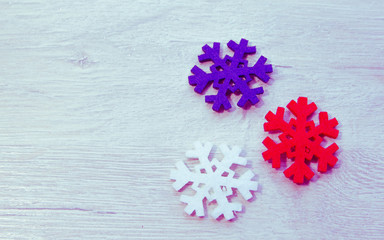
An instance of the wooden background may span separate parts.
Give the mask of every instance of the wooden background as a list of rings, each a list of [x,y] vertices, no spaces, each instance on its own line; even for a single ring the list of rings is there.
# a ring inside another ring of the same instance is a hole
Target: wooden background
[[[269,1],[82,1],[7,0],[0,3],[0,239],[384,239],[384,211],[384,145],[384,2],[379,0]],[[245,204],[245,211],[233,222],[217,221],[209,217],[201,219],[188,216],[182,210],[186,206],[179,201],[180,193],[174,192],[168,174],[177,161],[185,159],[184,154],[196,140],[242,146],[261,186],[253,201]],[[265,149],[261,142],[267,136],[262,127],[265,114],[300,96],[306,96],[323,110],[339,120],[340,137],[335,141],[340,147],[337,166],[327,174],[317,174],[309,184],[300,186],[283,177],[283,169],[276,170],[262,160],[261,154]],[[231,39],[237,41],[246,37],[259,51],[248,59],[253,63],[262,53],[274,67],[271,82],[262,85],[265,90],[261,103],[247,111],[237,108],[220,114],[213,112],[202,96],[194,93],[186,80],[204,44],[216,41],[224,44]]]

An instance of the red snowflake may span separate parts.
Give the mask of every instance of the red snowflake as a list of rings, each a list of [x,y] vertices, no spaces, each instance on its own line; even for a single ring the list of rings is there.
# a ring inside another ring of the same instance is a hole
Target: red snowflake
[[[284,119],[284,113],[285,109],[279,106],[275,114],[269,111],[265,117],[267,121],[264,125],[264,131],[281,131],[282,133],[278,136],[281,142],[277,144],[269,137],[265,138],[263,144],[269,149],[262,153],[265,160],[272,160],[272,168],[280,168],[281,159],[281,155],[286,153],[287,158],[294,160],[293,164],[286,169],[284,173],[287,178],[292,178],[295,183],[300,184],[304,182],[304,177],[309,181],[315,174],[307,164],[307,162],[312,161],[316,157],[318,161],[318,171],[322,173],[327,171],[327,166],[333,167],[338,160],[333,154],[340,148],[334,143],[326,148],[322,147],[323,136],[327,136],[331,138],[337,138],[339,131],[334,128],[338,125],[338,121],[334,118],[328,121],[328,112],[319,112],[319,123],[316,127],[314,121],[307,121],[308,117],[318,109],[315,103],[307,104],[307,98],[303,97],[299,97],[297,103],[293,100],[286,106],[293,114],[296,118],[291,118],[288,124]]]

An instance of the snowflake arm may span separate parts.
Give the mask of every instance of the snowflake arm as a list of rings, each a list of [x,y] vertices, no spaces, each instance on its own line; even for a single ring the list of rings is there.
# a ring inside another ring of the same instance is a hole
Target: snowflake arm
[[[323,173],[327,171],[328,166],[332,167],[336,164],[338,160],[334,155],[335,152],[339,149],[338,145],[334,143],[329,146],[330,147],[324,148],[319,145],[313,144],[315,143],[310,143],[311,150],[312,148],[314,153],[313,153],[318,159],[318,171]]]
[[[338,121],[334,118],[328,121],[328,113],[324,112],[319,112],[319,125],[312,131],[308,135],[313,138],[317,136],[317,142],[310,142],[313,153],[319,160],[318,165],[318,171],[323,173],[327,171],[327,166],[333,167],[337,162],[337,158],[333,155],[339,148],[336,143],[331,144],[328,148],[324,148],[319,144],[323,140],[321,136],[323,135],[334,139],[338,137],[339,131],[334,128],[338,125]]]
[[[180,161],[176,163],[176,166],[177,170],[171,170],[171,173],[170,178],[176,181],[172,184],[172,185],[176,191],[179,191],[187,184],[192,180],[193,182],[194,178],[194,177],[187,167],[184,162]]]
[[[213,146],[211,143],[205,143],[195,142],[195,150],[189,151],[185,154],[189,158],[199,160],[199,164],[195,166],[194,171],[192,173],[182,161],[176,162],[176,170],[172,170],[170,177],[174,181],[173,186],[177,191],[181,191],[188,183],[192,183],[191,187],[195,192],[194,196],[182,195],[179,200],[187,204],[185,212],[190,215],[194,212],[200,217],[205,215],[204,206],[204,199],[207,199],[208,202],[217,201],[217,206],[211,214],[216,219],[222,215],[228,220],[235,218],[234,212],[242,211],[242,204],[235,202],[230,202],[228,197],[233,195],[233,189],[237,189],[242,196],[248,201],[253,197],[251,191],[257,191],[257,182],[251,180],[255,175],[249,170],[238,178],[235,178],[235,172],[230,168],[235,165],[246,166],[246,159],[240,156],[241,149],[237,147],[230,148],[226,145],[221,145],[220,149],[225,157],[221,161],[214,159],[210,162],[209,155]]]
[[[333,155],[338,149],[338,145],[334,143],[325,149],[320,145],[323,140],[323,136],[327,136],[335,139],[338,135],[338,130],[334,128],[339,124],[335,118],[328,120],[328,114],[324,112],[319,113],[319,125],[315,127],[315,122],[306,120],[318,109],[315,103],[308,104],[307,98],[300,97],[297,102],[293,100],[286,106],[293,114],[297,119],[293,118],[287,123],[284,119],[284,108],[278,107],[276,114],[269,112],[266,116],[267,121],[264,125],[264,131],[276,131],[283,132],[279,135],[280,143],[275,143],[271,138],[267,137],[262,143],[267,147],[267,151],[263,152],[263,158],[266,160],[272,160],[272,167],[276,168],[280,168],[281,154],[286,153],[288,158],[293,159],[294,163],[283,172],[287,178],[293,177],[293,181],[298,184],[303,183],[305,178],[309,180],[314,176],[314,172],[310,169],[306,162],[312,160],[315,155],[318,159],[318,171],[323,173],[327,171],[328,166],[332,167],[337,163],[337,158]]]
[[[205,98],[205,102],[213,104],[212,109],[218,111],[222,108],[226,110],[232,107],[228,99],[232,93],[240,93],[243,94],[237,104],[240,107],[244,108],[247,102],[251,103],[253,105],[260,101],[257,96],[264,92],[263,88],[259,87],[252,89],[249,87],[248,83],[253,80],[254,75],[264,82],[268,82],[270,77],[266,74],[272,72],[272,65],[266,65],[267,58],[261,56],[254,66],[248,66],[248,61],[244,59],[248,56],[247,55],[256,53],[256,47],[252,46],[248,46],[248,40],[242,39],[239,44],[231,40],[227,44],[228,48],[232,50],[234,53],[233,57],[227,55],[223,58],[220,57],[220,43],[214,43],[212,47],[205,45],[202,49],[204,54],[198,56],[199,62],[205,62],[210,61],[214,63],[210,68],[211,73],[207,73],[195,65],[191,71],[193,75],[189,76],[189,84],[195,87],[195,92],[202,94],[205,89],[213,82],[213,88],[217,89],[218,91],[216,95],[207,95]]]
[[[265,65],[267,58],[263,56],[261,56],[251,70],[251,74],[252,74],[256,76],[265,83],[269,81],[270,77],[270,76],[265,73],[271,73],[273,72],[272,65],[268,64],[269,65]]]
[[[216,219],[220,217],[223,214],[226,220],[230,220],[234,218],[235,217],[234,212],[238,212],[242,210],[242,204],[236,202],[234,203],[228,201],[227,196],[229,196],[226,192],[226,191],[220,188],[216,187],[215,191],[214,189],[215,194],[215,198],[218,206],[215,208],[211,214],[212,217]]]

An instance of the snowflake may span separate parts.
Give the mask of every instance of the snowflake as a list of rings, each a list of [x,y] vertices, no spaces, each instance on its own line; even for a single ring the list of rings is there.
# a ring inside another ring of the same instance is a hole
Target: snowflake
[[[265,117],[267,121],[264,125],[264,131],[282,131],[278,138],[282,141],[277,144],[269,137],[265,138],[263,144],[269,149],[263,153],[264,160],[272,160],[272,168],[280,168],[281,155],[285,153],[288,158],[294,160],[293,164],[284,171],[285,176],[290,179],[292,176],[295,183],[300,184],[304,182],[304,176],[308,181],[314,176],[314,172],[309,167],[306,162],[314,159],[314,155],[318,160],[318,171],[322,173],[326,172],[328,166],[333,167],[338,160],[333,154],[338,150],[338,146],[334,143],[326,148],[322,147],[323,135],[332,138],[337,138],[339,131],[334,128],[338,125],[338,121],[334,118],[328,121],[328,112],[319,112],[319,125],[315,126],[314,121],[308,121],[307,118],[316,111],[317,107],[315,103],[308,104],[306,97],[299,97],[297,103],[293,100],[286,106],[297,119],[291,118],[288,124],[284,119],[284,108],[278,107],[276,114],[269,111]]]
[[[256,46],[248,46],[248,40],[242,39],[239,44],[231,40],[227,44],[228,48],[234,52],[233,58],[227,55],[222,59],[220,56],[220,43],[214,42],[213,48],[207,45],[202,47],[204,54],[198,56],[199,62],[212,61],[213,65],[210,67],[211,73],[207,73],[197,66],[195,66],[190,70],[194,75],[189,76],[189,84],[195,86],[194,91],[200,94],[213,82],[213,88],[218,89],[217,95],[209,95],[204,98],[207,103],[213,103],[212,110],[219,111],[222,107],[226,110],[232,107],[228,98],[231,93],[240,94],[243,94],[237,104],[240,107],[245,108],[247,101],[253,105],[259,102],[257,95],[264,93],[262,86],[252,89],[249,87],[248,83],[253,80],[253,76],[256,76],[265,83],[271,78],[265,73],[272,73],[272,65],[265,65],[267,58],[261,56],[253,67],[247,65],[249,61],[245,60],[246,55],[256,53]]]
[[[245,158],[239,156],[241,151],[240,147],[234,147],[231,149],[226,145],[221,145],[220,149],[224,156],[223,160],[219,162],[216,158],[211,161],[209,156],[213,146],[211,143],[205,143],[195,142],[195,150],[189,151],[185,154],[188,158],[199,159],[199,164],[195,166],[195,171],[191,172],[182,160],[176,163],[176,170],[172,170],[170,178],[175,181],[173,184],[174,189],[181,192],[188,183],[193,183],[191,188],[197,192],[193,196],[185,195],[181,195],[180,201],[187,204],[185,212],[190,215],[195,212],[197,216],[201,217],[205,216],[205,198],[209,203],[215,200],[218,205],[210,215],[216,219],[223,215],[228,221],[235,217],[234,212],[242,211],[242,204],[235,202],[229,202],[228,197],[234,194],[233,189],[237,189],[242,196],[249,201],[252,197],[251,191],[257,191],[258,182],[252,181],[254,175],[250,169],[239,177],[235,177],[235,172],[232,170],[235,164],[245,166],[247,161]]]

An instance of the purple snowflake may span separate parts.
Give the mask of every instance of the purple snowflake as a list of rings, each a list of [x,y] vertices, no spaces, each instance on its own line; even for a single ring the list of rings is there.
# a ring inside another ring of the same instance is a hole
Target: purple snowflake
[[[213,88],[218,89],[217,95],[209,95],[205,96],[205,102],[209,103],[213,103],[212,110],[219,111],[222,107],[226,110],[232,107],[228,99],[232,93],[239,94],[243,94],[237,104],[240,107],[244,108],[247,102],[254,106],[259,100],[257,95],[262,94],[264,92],[262,87],[251,89],[248,84],[248,83],[253,80],[254,75],[264,82],[268,82],[270,78],[267,74],[272,72],[272,65],[265,65],[267,58],[261,56],[255,64],[254,66],[250,67],[246,59],[245,61],[246,55],[256,53],[256,46],[248,46],[248,40],[242,38],[239,44],[238,44],[232,40],[227,43],[228,48],[234,52],[234,55],[231,57],[227,55],[223,58],[220,57],[220,43],[214,42],[213,48],[207,45],[202,47],[204,54],[198,56],[199,62],[213,61],[213,64],[210,68],[211,73],[207,73],[197,66],[195,66],[190,70],[194,75],[189,76],[189,84],[195,86],[194,91],[200,94],[213,82]]]

